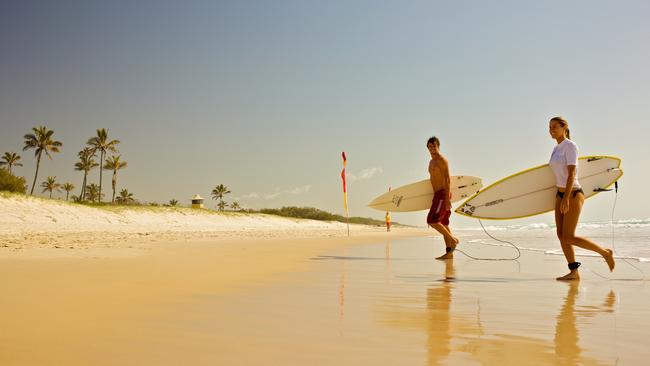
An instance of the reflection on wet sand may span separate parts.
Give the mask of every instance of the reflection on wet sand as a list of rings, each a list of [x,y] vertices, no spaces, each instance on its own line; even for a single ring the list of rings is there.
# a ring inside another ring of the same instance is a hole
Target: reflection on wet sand
[[[345,291],[347,270],[346,267],[346,261],[341,261],[341,271],[339,285],[339,309],[338,328],[338,332],[339,336],[343,336],[343,323],[345,312]],[[343,258],[348,254],[345,248],[343,250]]]
[[[475,318],[467,316],[451,316],[452,295],[455,284],[455,270],[453,261],[447,260],[445,264],[445,275],[439,285],[427,289],[426,296],[426,306],[424,310],[420,307],[414,307],[414,302],[421,303],[421,298],[396,298],[386,299],[386,306],[381,309],[381,322],[399,328],[425,331],[427,335],[427,365],[440,365],[452,352],[452,340],[456,337],[466,339],[476,338],[483,334],[480,323],[478,313]],[[479,309],[477,305],[476,309],[477,313]]]
[[[441,286],[427,289],[427,365],[439,365],[444,359],[448,357],[451,351],[451,341],[452,337],[450,312],[452,296],[453,281],[455,277],[455,272],[453,260],[445,260],[445,276]],[[480,329],[480,325],[473,328]]]
[[[556,319],[554,340],[539,337],[521,336],[522,330],[518,329],[511,333],[486,331],[481,323],[480,306],[476,306],[477,318],[468,316],[468,308],[460,309],[454,304],[455,272],[453,261],[446,261],[444,279],[438,284],[427,289],[425,310],[415,309],[409,302],[415,299],[389,300],[390,306],[382,311],[383,323],[402,328],[415,329],[427,328],[427,365],[438,365],[460,359],[473,360],[485,365],[530,364],[555,365],[610,365],[614,363],[585,356],[579,344],[579,335],[578,320],[590,318],[603,313],[613,313],[617,295],[611,290],[600,305],[584,306],[575,306],[579,290],[579,282],[569,283],[566,295]],[[514,312],[513,316],[520,316]]]
[[[523,364],[551,364],[564,366],[569,365],[607,365],[613,363],[607,363],[582,355],[582,349],[578,344],[579,334],[576,322],[578,316],[591,317],[601,312],[614,312],[615,294],[611,291],[605,299],[603,305],[589,307],[584,310],[577,310],[575,305],[579,287],[579,282],[570,282],[568,286],[568,291],[556,320],[554,343],[537,338],[507,334],[495,334],[490,338],[474,340],[461,348],[462,351],[471,353],[474,358],[483,364],[494,365],[512,364],[516,363]],[[499,352],[495,352],[498,348]]]
[[[576,321],[578,316],[585,317],[592,317],[601,312],[606,312],[613,313],[616,300],[616,296],[614,292],[610,291],[604,300],[602,305],[576,310],[575,307],[576,298],[579,292],[579,282],[575,281],[571,281],[568,285],[568,292],[563,305],[557,318],[556,330],[554,342],[555,346],[556,364],[561,365],[575,365],[583,363],[587,361],[581,357],[582,349],[578,343],[579,339],[579,335]]]

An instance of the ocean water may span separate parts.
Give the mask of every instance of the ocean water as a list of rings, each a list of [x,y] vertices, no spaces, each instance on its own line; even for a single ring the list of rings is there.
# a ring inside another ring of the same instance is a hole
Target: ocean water
[[[616,258],[624,258],[628,260],[642,262],[650,262],[650,218],[645,219],[630,219],[614,221],[579,223],[576,233],[577,236],[585,237],[605,248],[614,250]],[[485,231],[497,239],[511,242],[521,250],[540,251],[550,255],[563,255],[559,242],[556,236],[555,223],[536,223],[521,225],[496,225],[492,222],[483,221],[484,228],[461,229],[453,231],[461,238],[461,242],[479,244],[502,246],[510,246],[510,244],[499,242],[489,237]],[[576,253],[581,256],[598,256],[595,253],[576,248]]]

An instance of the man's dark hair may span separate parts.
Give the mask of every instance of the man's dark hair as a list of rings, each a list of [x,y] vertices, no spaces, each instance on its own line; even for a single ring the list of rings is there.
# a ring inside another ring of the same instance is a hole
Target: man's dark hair
[[[440,142],[438,138],[434,136],[432,137],[430,137],[427,142],[427,147],[429,143],[439,146],[440,146]]]

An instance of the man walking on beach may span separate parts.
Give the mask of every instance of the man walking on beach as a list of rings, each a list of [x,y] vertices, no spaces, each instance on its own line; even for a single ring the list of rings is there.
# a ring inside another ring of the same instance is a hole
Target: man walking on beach
[[[453,252],[459,242],[459,240],[453,236],[449,227],[449,220],[451,213],[451,202],[450,183],[451,181],[448,162],[446,158],[440,154],[440,142],[438,138],[434,136],[427,141],[427,148],[430,152],[431,158],[428,169],[434,194],[431,207],[427,217],[427,221],[428,225],[443,235],[446,247],[446,253],[435,259],[449,259],[453,258]]]

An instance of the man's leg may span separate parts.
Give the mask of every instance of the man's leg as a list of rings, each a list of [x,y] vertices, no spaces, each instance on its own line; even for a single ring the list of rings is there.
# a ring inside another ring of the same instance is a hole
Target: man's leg
[[[440,195],[438,191],[434,196],[431,208],[427,216],[427,224],[440,233],[444,238],[446,249],[446,253],[442,256],[435,259],[444,259],[453,258],[453,251],[458,243],[458,240],[452,235],[448,226],[449,222],[450,211],[443,208],[444,202],[444,192]]]
[[[442,235],[444,239],[446,244],[455,243],[455,239],[447,227],[440,223],[430,223],[429,226],[436,230]]]
[[[441,223],[431,223],[430,226],[435,229],[442,234],[445,241],[445,247],[446,253],[441,256],[435,259],[449,259],[453,258],[453,252],[460,241],[452,235],[450,230],[448,226]]]

